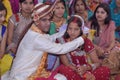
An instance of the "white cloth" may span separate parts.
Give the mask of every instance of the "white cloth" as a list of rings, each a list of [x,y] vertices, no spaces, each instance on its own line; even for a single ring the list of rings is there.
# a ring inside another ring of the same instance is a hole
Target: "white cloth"
[[[54,78],[54,79],[59,80],[67,80],[67,78],[61,74],[59,74],[59,73],[55,75]]]
[[[46,52],[56,54],[62,54],[67,53],[74,50],[75,49],[84,43],[84,42],[83,38],[80,37],[75,40],[72,41],[68,43],[62,44],[58,44],[51,41],[55,41],[55,39],[60,37],[65,33],[59,33],[61,32],[52,35],[42,34],[35,32],[31,30],[29,30],[24,37],[20,44],[15,58],[13,62],[12,68],[11,69],[10,74],[6,74],[3,76],[9,76],[7,77],[3,77],[2,75],[2,80],[27,80],[27,79],[31,74],[35,72],[40,62],[42,56],[44,52]],[[61,80],[63,80],[62,78]]]
[[[85,25],[82,31],[83,31],[83,34],[89,34],[89,30],[91,30],[87,27]]]

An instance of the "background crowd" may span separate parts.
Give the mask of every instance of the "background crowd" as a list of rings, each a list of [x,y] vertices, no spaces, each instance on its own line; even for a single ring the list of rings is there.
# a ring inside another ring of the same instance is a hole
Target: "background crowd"
[[[0,67],[1,65],[0,74],[3,80],[9,80],[4,78],[7,76],[11,80],[27,80],[28,77],[31,80],[47,80],[44,78],[55,80],[120,80],[120,0],[0,0],[0,56],[1,62]],[[44,66],[41,67],[42,63]],[[58,77],[61,76],[61,78]]]

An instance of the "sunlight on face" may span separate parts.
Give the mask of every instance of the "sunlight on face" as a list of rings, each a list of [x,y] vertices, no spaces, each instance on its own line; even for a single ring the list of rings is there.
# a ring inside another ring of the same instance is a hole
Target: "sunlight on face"
[[[68,27],[67,32],[69,35],[71,40],[75,39],[76,38],[80,35],[80,28],[77,23],[71,22]]]

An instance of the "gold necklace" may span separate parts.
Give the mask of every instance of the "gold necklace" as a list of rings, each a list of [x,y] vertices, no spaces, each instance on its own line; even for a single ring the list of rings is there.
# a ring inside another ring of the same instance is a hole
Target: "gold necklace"
[[[43,34],[43,32],[37,27],[36,26],[34,23],[31,28],[31,30],[32,30],[41,34]]]
[[[59,29],[63,23],[64,22],[64,18],[62,18],[59,22],[55,22],[54,20],[56,27],[56,29]]]
[[[28,77],[28,80],[35,80],[36,78],[45,77],[43,78],[48,78],[49,77],[51,73],[48,71],[46,71],[45,66],[48,54],[49,53],[44,52],[42,58],[41,57],[40,63],[35,73]],[[31,28],[32,30],[41,34],[43,34],[41,30],[33,24]]]
[[[80,15],[84,20],[84,22],[87,22],[88,20],[88,15],[87,11],[84,11],[83,14],[79,14],[79,12],[78,15]]]

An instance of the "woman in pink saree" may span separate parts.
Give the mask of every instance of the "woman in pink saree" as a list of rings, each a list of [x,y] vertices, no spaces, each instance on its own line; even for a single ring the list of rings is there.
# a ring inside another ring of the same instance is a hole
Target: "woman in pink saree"
[[[96,33],[95,31],[93,42],[95,46],[95,48],[97,52],[98,57],[102,59],[103,61],[103,65],[105,65],[109,67],[111,71],[111,74],[115,74],[120,73],[120,49],[119,44],[120,43],[116,42],[115,37],[115,23],[112,21],[111,16],[110,9],[109,5],[105,3],[100,3],[102,4],[98,5],[93,15],[90,20],[89,25],[88,25],[90,29],[96,30]]]

